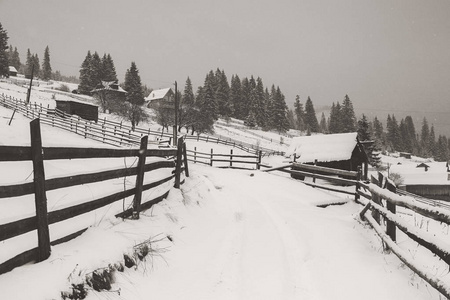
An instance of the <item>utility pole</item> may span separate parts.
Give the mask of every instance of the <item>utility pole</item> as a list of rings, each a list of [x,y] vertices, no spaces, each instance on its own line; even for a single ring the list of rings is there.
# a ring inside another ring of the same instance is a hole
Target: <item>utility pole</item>
[[[178,100],[177,85],[177,81],[175,81],[175,118],[173,130],[173,140],[174,146],[177,146],[177,137],[178,119],[178,107],[179,105]]]
[[[33,78],[34,70],[34,66],[33,64],[32,69],[30,83],[30,85],[28,89],[27,94],[26,104],[28,104],[30,101],[31,91]]]

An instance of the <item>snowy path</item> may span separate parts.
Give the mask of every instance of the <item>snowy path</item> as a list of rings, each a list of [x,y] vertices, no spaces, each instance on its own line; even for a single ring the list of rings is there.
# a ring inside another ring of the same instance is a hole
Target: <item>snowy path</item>
[[[387,256],[381,252],[379,243],[372,233],[355,219],[361,207],[352,203],[343,206],[324,209],[315,207],[313,203],[333,200],[336,196],[295,183],[290,179],[257,172],[252,177],[249,171],[219,170],[211,168],[196,167],[192,181],[185,186],[185,197],[194,199],[197,195],[190,195],[190,184],[205,184],[212,198],[200,211],[209,215],[197,215],[198,219],[188,222],[176,236],[175,245],[167,256],[168,267],[157,268],[146,283],[138,287],[140,295],[151,294],[159,295],[164,299],[361,299],[430,299],[430,295],[411,287],[411,271],[398,268],[399,263],[393,255]]]

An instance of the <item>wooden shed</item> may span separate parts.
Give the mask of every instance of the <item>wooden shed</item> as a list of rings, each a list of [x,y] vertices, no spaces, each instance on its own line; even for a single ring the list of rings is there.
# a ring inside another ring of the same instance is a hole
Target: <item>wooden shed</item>
[[[9,66],[9,76],[11,76],[16,77],[18,73],[17,69],[13,66]]]
[[[149,108],[156,108],[160,106],[161,105],[172,106],[173,108],[174,102],[174,93],[172,89],[170,88],[164,88],[166,89],[161,89],[152,91],[145,99],[146,106]]]
[[[68,114],[75,115],[87,120],[91,120],[97,122],[98,120],[98,106],[90,103],[74,100],[56,100],[56,108]]]
[[[350,171],[357,171],[360,166],[365,177],[367,177],[368,165],[368,157],[363,146],[359,141],[357,137],[357,132],[348,133],[321,135],[317,135],[297,137],[293,139],[286,155],[294,156],[296,163],[313,164],[319,166]]]

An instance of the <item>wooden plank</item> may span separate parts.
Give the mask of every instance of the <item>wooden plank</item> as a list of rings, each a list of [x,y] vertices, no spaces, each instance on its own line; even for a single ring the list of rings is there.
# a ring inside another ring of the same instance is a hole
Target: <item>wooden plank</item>
[[[56,147],[51,147],[47,148],[44,148],[44,160],[65,159],[72,159],[95,158],[110,158],[133,157],[137,157],[139,154],[139,149],[118,149],[96,148],[78,148]],[[172,156],[176,154],[176,149],[149,149],[145,152],[147,157],[165,157]]]
[[[27,146],[0,146],[0,161],[24,161],[31,160],[31,147]]]
[[[326,186],[314,184],[315,183],[302,182],[303,184],[314,187],[314,188],[318,188],[330,191],[337,192],[350,195],[354,195],[355,193],[347,191],[334,188],[333,188]]]
[[[386,228],[386,232],[391,239],[395,242],[396,240],[396,224],[389,219],[387,221]],[[396,206],[394,203],[387,201],[386,206],[389,212],[393,213],[391,214],[396,214]],[[396,188],[388,179],[386,182],[386,188],[390,191],[394,193],[396,192]]]
[[[115,202],[124,198],[135,195],[135,188],[131,189],[112,194],[89,202],[80,204],[66,208],[54,211],[49,212],[48,215],[49,224],[51,224],[65,220],[94,210]]]
[[[357,175],[357,172],[353,171],[349,171],[331,168],[324,167],[305,164],[297,163],[293,163],[291,168],[296,168],[300,171],[309,171],[320,172],[328,174],[338,175],[352,178],[356,179]]]
[[[150,208],[155,204],[159,203],[160,202],[164,199],[168,197],[169,191],[168,191],[162,195],[155,198],[146,202],[141,204],[141,208],[142,210],[146,210]],[[121,218],[126,218],[132,215],[133,212],[132,209],[128,209],[124,211],[115,215],[116,217]]]
[[[89,228],[86,228],[82,229],[66,236],[58,239],[51,242],[51,245],[54,246],[63,243],[67,242],[79,236],[87,230]]]
[[[312,174],[312,173],[294,170],[289,170],[288,172],[292,174],[302,175],[305,176],[309,177],[313,177],[313,176],[319,179],[330,180],[328,181],[334,182],[339,184],[350,185],[356,185],[356,181],[354,180],[345,179],[331,176],[316,174]]]
[[[16,197],[24,195],[33,194],[34,192],[34,185],[33,181],[28,183],[19,184],[4,186],[0,186],[0,199],[3,198],[7,198]]]
[[[38,248],[34,248],[19,254],[12,258],[0,264],[0,274],[3,274],[12,270],[17,267],[21,266],[34,261],[37,261],[38,257],[39,250]]]
[[[36,216],[32,216],[34,217],[30,217],[20,220],[14,221],[0,225],[0,241],[2,241],[37,229],[37,223]]]
[[[46,259],[50,256],[50,239],[47,214],[47,202],[45,184],[45,175],[43,161],[42,142],[40,128],[40,120],[35,118],[30,124],[31,145],[32,161],[33,161],[34,187],[36,215],[38,238],[38,246],[39,250],[38,261],[42,261]]]
[[[268,172],[272,171],[279,170],[292,167],[292,164],[288,164],[288,165],[279,166],[277,167],[273,167],[262,171],[264,172]]]

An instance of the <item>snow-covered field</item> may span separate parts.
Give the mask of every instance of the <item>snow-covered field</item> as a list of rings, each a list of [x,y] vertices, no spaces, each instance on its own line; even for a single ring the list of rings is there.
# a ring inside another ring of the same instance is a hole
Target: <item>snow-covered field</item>
[[[319,208],[315,205],[343,200],[344,196],[308,187],[282,173],[265,173],[260,171],[222,169],[190,164],[190,176],[180,190],[172,189],[167,199],[142,214],[140,220],[117,220],[111,212],[122,207],[122,202],[88,216],[60,226],[67,227],[77,223],[90,222],[89,230],[76,239],[52,248],[51,257],[44,262],[23,266],[0,276],[0,299],[61,299],[61,291],[70,291],[71,283],[78,283],[95,270],[124,260],[122,255],[132,253],[134,245],[149,239],[158,240],[152,244],[154,252],[135,268],[125,268],[124,272],[115,272],[115,282],[109,292],[89,291],[87,299],[310,299],[444,299],[436,291],[407,268],[392,254],[384,252],[380,241],[372,229],[358,218],[362,208],[349,198],[346,205]],[[13,111],[0,107],[0,145],[27,145],[29,138],[29,120],[19,115],[15,116],[11,126],[7,125]],[[67,132],[42,126],[43,146],[107,147]],[[97,164],[45,164],[50,177],[67,172],[74,174],[95,168],[108,169],[129,162],[103,161]],[[29,181],[31,167],[26,165],[15,166],[11,163],[0,163],[0,185]],[[8,199],[0,199],[0,212],[0,224],[33,212],[33,206],[29,203],[19,206]],[[29,246],[36,247],[35,231],[25,236],[0,242],[0,256],[3,261],[6,254],[25,250]],[[115,182],[105,182],[96,190],[88,191],[82,186],[57,196],[54,204],[58,205],[70,198],[69,202],[92,198],[104,188],[114,188]],[[450,280],[447,269],[434,258],[422,262],[434,274],[448,284]],[[421,227],[430,226],[429,230],[448,239],[448,226],[420,223],[419,217],[407,215],[408,220]],[[403,235],[399,235],[399,245],[408,250],[412,258],[422,254]],[[206,144],[187,145],[205,151],[214,146],[214,153],[229,153],[229,148],[222,145]],[[0,92],[23,95],[23,91],[16,86],[0,83]],[[273,165],[282,164],[286,159],[282,157],[272,157],[264,163]],[[40,101],[49,104],[51,99],[36,91]],[[239,138],[239,130],[229,127],[228,131]],[[243,133],[243,141],[250,142],[253,138]],[[51,235],[60,230],[53,225]]]

